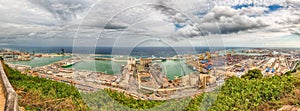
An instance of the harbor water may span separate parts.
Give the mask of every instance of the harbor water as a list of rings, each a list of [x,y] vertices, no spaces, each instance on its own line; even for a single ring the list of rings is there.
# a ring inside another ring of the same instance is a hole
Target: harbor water
[[[103,72],[105,73],[114,75],[115,74],[120,74],[121,72],[121,67],[122,65],[126,65],[126,62],[114,62],[106,60],[87,60],[85,61],[84,61],[77,63],[71,67],[69,68],[73,68],[77,70],[84,70],[98,72]]]
[[[89,61],[85,61],[78,63],[71,67],[69,68],[73,68],[77,70],[85,70],[90,71],[103,72],[105,73],[114,75],[121,74],[121,67],[122,65],[126,65],[126,62],[116,62],[105,60],[87,60]],[[181,61],[167,60],[169,61],[161,62],[157,62],[163,67],[163,71],[170,80],[173,80],[175,76],[182,76],[193,73],[194,71],[187,66],[184,62],[185,61]]]
[[[31,66],[32,68],[37,67],[39,67],[51,64],[65,59],[70,58],[70,56],[60,56],[56,57],[42,57],[40,58],[36,57],[33,59],[29,61],[25,61],[9,62],[9,63],[22,65]]]

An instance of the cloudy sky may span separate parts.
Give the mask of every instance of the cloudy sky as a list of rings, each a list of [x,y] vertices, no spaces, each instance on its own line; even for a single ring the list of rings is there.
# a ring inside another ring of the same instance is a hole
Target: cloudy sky
[[[1,14],[0,21],[0,45],[48,46],[223,46],[227,47],[232,46],[253,47],[300,47],[300,0],[0,0],[0,10]]]

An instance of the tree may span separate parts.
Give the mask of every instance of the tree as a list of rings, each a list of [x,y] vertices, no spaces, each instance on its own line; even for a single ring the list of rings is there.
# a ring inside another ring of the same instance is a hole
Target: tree
[[[242,78],[247,79],[261,79],[263,76],[260,70],[258,69],[252,69],[254,70],[249,70],[246,74],[242,76]]]

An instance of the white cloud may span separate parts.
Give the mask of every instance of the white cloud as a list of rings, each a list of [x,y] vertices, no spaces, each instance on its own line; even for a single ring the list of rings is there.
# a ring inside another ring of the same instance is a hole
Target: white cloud
[[[299,8],[300,6],[300,1],[298,0],[287,0],[288,5]]]
[[[245,30],[252,29],[262,28],[268,26],[267,23],[266,23],[258,18],[255,18],[247,16],[247,13],[249,13],[249,10],[244,9],[240,10],[236,10],[227,6],[215,6],[212,10],[211,12],[210,12],[205,16],[201,19],[201,27],[202,29],[212,33],[234,33]]]
[[[182,38],[192,40],[204,36],[208,37],[219,36],[230,36],[235,34],[239,34],[231,37],[226,37],[227,40],[247,40],[256,39],[246,36],[255,36],[262,37],[263,33],[281,33],[288,34],[292,31],[299,29],[300,19],[300,10],[299,12],[300,2],[297,0],[287,0],[287,3],[277,1],[256,3],[252,6],[235,9],[230,6],[245,4],[246,2],[237,3],[233,2],[212,0],[168,0],[164,1],[158,0],[128,0],[124,1],[116,0],[54,0],[50,1],[46,0],[19,0],[15,1],[7,0],[2,0],[0,3],[0,13],[4,14],[0,17],[0,38],[4,38],[11,37],[18,40],[41,38],[55,38],[55,40],[71,38],[77,33],[77,39],[85,39],[93,42],[99,36],[101,31],[103,31],[101,35],[102,39],[111,41],[120,34],[129,42],[135,39],[152,38],[168,38],[179,44]],[[267,6],[279,3],[283,8],[275,11],[271,11]]]

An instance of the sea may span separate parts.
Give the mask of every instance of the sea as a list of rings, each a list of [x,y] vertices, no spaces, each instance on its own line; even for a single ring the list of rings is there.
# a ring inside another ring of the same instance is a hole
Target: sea
[[[236,49],[252,49],[248,47],[83,47],[53,46],[22,46],[12,45],[2,46],[0,44],[0,49],[5,48],[22,51],[22,52],[37,53],[61,53],[63,49],[64,53],[85,54],[93,54],[114,55],[128,55],[132,56],[149,57],[154,57],[152,56],[159,57],[172,57],[176,55],[187,54],[195,54],[204,53],[208,51],[212,52],[221,50]]]

